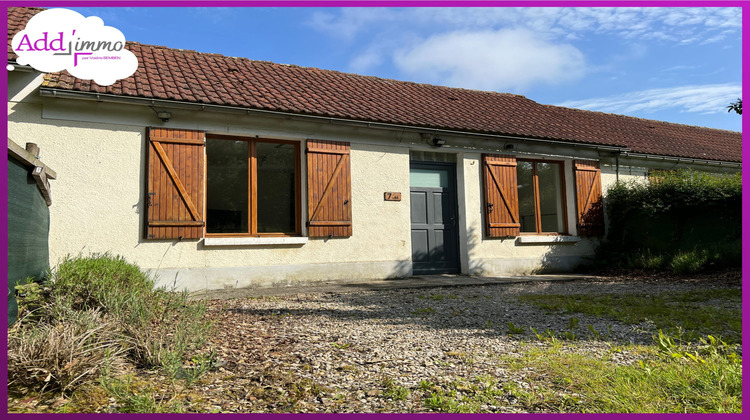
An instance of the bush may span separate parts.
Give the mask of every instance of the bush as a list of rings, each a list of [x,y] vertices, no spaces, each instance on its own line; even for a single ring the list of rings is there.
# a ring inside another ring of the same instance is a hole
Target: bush
[[[177,293],[160,288],[154,289],[155,280],[122,257],[108,254],[95,254],[87,257],[82,256],[65,258],[54,271],[49,284],[42,286],[35,284],[19,287],[19,306],[22,317],[8,333],[9,382],[44,388],[58,388],[65,391],[100,374],[105,365],[117,364],[125,356],[137,366],[163,368],[174,378],[184,362],[203,346],[211,325],[204,317],[205,303],[189,301],[187,292]]]
[[[606,240],[597,252],[598,263],[604,267],[622,267],[652,269],[668,268],[681,273],[694,272],[705,269],[739,267],[741,263],[741,174],[714,174],[683,170],[657,173],[649,182],[618,182],[609,188],[605,202],[609,221],[609,228]]]
[[[57,266],[52,278],[52,283],[54,298],[59,301],[65,301],[73,308],[78,310],[93,309],[100,309],[116,316],[126,315],[136,301],[147,297],[151,294],[155,284],[153,279],[141,271],[139,267],[126,261],[123,257],[105,254],[94,254],[88,257],[67,257]]]

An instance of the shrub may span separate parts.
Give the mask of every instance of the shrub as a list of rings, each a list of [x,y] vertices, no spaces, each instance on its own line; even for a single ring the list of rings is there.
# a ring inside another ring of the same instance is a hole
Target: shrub
[[[116,316],[122,316],[127,314],[137,300],[142,299],[152,293],[155,283],[153,279],[143,272],[136,265],[129,263],[121,256],[115,256],[105,253],[88,256],[66,257],[57,267],[52,277],[53,292],[55,299],[59,301],[64,300],[74,309],[101,309]]]
[[[609,220],[609,228],[606,240],[597,252],[598,263],[606,267],[623,267],[652,269],[669,268],[684,273],[709,268],[739,267],[741,260],[741,174],[714,174],[683,170],[657,173],[649,182],[618,182],[607,190],[606,207]]]
[[[19,306],[22,317],[9,332],[9,382],[45,389],[58,388],[65,391],[101,373],[105,366],[119,363],[126,355],[130,362],[145,367],[161,367],[172,377],[177,376],[184,361],[203,346],[210,327],[209,323],[204,317],[206,306],[201,302],[189,301],[187,292],[177,293],[160,288],[154,289],[155,279],[121,257],[108,254],[96,254],[86,257],[82,256],[65,258],[53,272],[50,283],[42,287],[36,284],[19,287]]]

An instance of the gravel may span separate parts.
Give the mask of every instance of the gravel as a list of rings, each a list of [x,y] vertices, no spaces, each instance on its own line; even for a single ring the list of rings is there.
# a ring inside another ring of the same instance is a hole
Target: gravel
[[[506,369],[508,357],[518,356],[534,348],[548,348],[551,344],[538,338],[528,327],[534,327],[540,334],[548,328],[560,335],[569,330],[571,315],[551,314],[516,300],[519,294],[639,293],[694,290],[707,287],[706,281],[644,282],[632,281],[605,281],[533,282],[516,284],[307,294],[211,301],[209,314],[217,320],[219,333],[212,344],[220,361],[220,367],[203,380],[203,393],[215,396],[215,408],[232,412],[287,411],[318,412],[429,412],[417,394],[421,380],[442,386],[483,376],[528,389],[533,373],[525,369]],[[604,355],[614,345],[650,343],[653,332],[642,326],[624,325],[613,320],[576,314],[579,321],[573,331],[577,337],[573,345],[563,344],[560,350],[592,355]],[[487,411],[514,412],[517,406],[510,395],[503,406],[482,407]],[[635,363],[637,356],[624,351],[616,354],[612,361],[624,364]],[[411,394],[402,400],[385,394],[398,386],[408,389]],[[508,322],[525,329],[523,334],[509,334]],[[597,339],[589,328],[589,324],[604,337]]]

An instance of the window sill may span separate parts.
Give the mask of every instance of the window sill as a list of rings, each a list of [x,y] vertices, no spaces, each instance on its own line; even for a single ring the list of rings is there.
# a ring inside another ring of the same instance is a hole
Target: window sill
[[[206,237],[204,240],[204,246],[238,246],[269,245],[302,245],[308,242],[308,237]]]
[[[549,235],[541,235],[539,236],[520,236],[516,239],[518,244],[545,244],[568,243],[575,243],[580,242],[581,238],[577,236]]]

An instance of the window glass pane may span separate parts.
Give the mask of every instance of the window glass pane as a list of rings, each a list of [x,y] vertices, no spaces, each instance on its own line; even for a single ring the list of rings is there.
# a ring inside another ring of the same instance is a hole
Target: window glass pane
[[[416,168],[410,168],[410,187],[449,188],[449,170],[441,168],[428,169]]]
[[[520,229],[521,232],[536,232],[535,207],[533,184],[533,179],[532,162],[517,161],[517,174],[518,188],[519,210],[521,228]]]
[[[560,167],[560,163],[554,163],[536,162],[539,185],[540,205],[542,232],[554,232],[563,233],[562,191],[561,186]]]
[[[248,143],[244,141],[222,140],[208,138],[206,142],[206,154],[207,168],[206,227],[207,233],[248,233]]]
[[[294,233],[296,229],[295,219],[295,148],[293,144],[273,143],[265,143],[257,142],[256,146],[257,168],[257,233]]]

